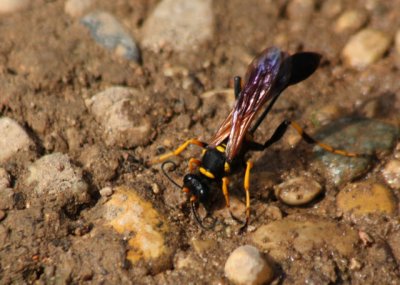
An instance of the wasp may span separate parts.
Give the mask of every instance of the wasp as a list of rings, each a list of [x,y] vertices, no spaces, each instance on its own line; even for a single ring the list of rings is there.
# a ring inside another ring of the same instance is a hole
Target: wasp
[[[236,100],[233,109],[222,123],[212,138],[208,143],[195,139],[189,139],[174,150],[158,157],[150,162],[151,164],[163,162],[162,169],[169,180],[189,195],[193,215],[200,226],[205,228],[196,210],[196,203],[202,203],[207,202],[213,189],[212,185],[216,184],[222,189],[227,209],[230,207],[228,186],[229,182],[229,176],[239,170],[244,169],[244,187],[246,204],[245,213],[245,220],[240,231],[245,230],[250,220],[250,174],[254,163],[249,160],[245,161],[245,154],[251,151],[263,151],[281,138],[291,125],[307,143],[315,144],[329,152],[352,157],[358,154],[336,149],[314,139],[305,132],[297,123],[290,120],[284,120],[276,129],[270,138],[263,143],[258,143],[253,140],[254,133],[265,118],[282,92],[288,87],[306,79],[317,69],[321,58],[319,54],[311,52],[301,52],[290,55],[275,47],[271,47],[266,49],[252,61],[248,67],[243,86],[241,78],[237,76],[234,79],[234,92]],[[180,154],[190,145],[196,145],[203,148],[202,159],[192,158],[188,161],[189,173],[184,176],[182,186],[175,182],[166,173],[163,166],[167,163],[172,163],[169,158]],[[262,112],[262,107],[268,102],[266,107]]]

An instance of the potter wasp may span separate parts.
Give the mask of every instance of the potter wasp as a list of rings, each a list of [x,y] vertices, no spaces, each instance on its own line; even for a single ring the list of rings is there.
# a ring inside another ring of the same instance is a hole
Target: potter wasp
[[[229,176],[240,169],[244,169],[244,186],[246,206],[244,222],[241,231],[246,229],[250,219],[250,174],[253,163],[244,159],[244,155],[250,151],[263,151],[281,138],[291,125],[307,143],[315,144],[330,152],[347,156],[357,156],[357,154],[339,150],[318,141],[309,136],[297,123],[290,120],[284,120],[276,129],[270,138],[264,143],[255,142],[252,138],[254,133],[265,118],[282,92],[289,86],[304,80],[310,76],[317,68],[321,58],[319,54],[311,52],[301,52],[290,55],[275,47],[271,47],[266,49],[252,61],[248,68],[243,86],[240,77],[234,77],[234,92],[236,101],[233,109],[223,122],[208,144],[197,139],[189,139],[173,151],[166,153],[151,161],[151,163],[158,163],[163,162],[162,169],[167,178],[189,195],[193,214],[200,227],[205,228],[196,209],[196,203],[204,203],[209,199],[213,184],[217,184],[222,189],[227,209],[230,207],[228,186],[229,182]],[[182,186],[175,182],[165,173],[164,166],[168,163],[172,163],[168,158],[179,155],[190,145],[196,145],[203,148],[202,159],[190,158],[189,163],[189,173],[184,176]],[[269,102],[265,109],[261,112],[262,107]]]

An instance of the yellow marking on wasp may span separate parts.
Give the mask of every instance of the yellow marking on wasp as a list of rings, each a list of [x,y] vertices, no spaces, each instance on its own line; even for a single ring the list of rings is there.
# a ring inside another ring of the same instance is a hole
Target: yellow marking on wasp
[[[226,203],[226,207],[230,208],[229,191],[228,192],[229,179],[227,177],[223,177],[222,180],[222,188],[223,194],[225,198]]]
[[[225,161],[224,166],[225,173],[229,173],[230,171],[230,165],[227,161],[226,163]]]
[[[212,179],[216,179],[215,178],[214,174],[213,174],[204,168],[202,167],[199,168],[200,173],[201,173],[207,177]]]
[[[204,156],[207,150],[205,149],[203,149],[201,155],[202,156]]]
[[[224,153],[225,152],[225,148],[221,145],[218,145],[216,148],[219,152]]]

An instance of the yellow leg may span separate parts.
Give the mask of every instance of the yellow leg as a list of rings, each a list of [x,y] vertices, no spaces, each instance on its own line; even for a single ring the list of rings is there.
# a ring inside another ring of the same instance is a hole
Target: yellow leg
[[[176,149],[173,151],[169,152],[154,159],[149,162],[150,165],[162,162],[173,156],[177,156],[178,155],[185,150],[188,146],[193,144],[196,145],[197,145],[203,148],[205,147],[205,143],[202,142],[196,139],[190,139],[185,142]]]
[[[250,171],[253,166],[253,164],[251,161],[247,161],[247,163],[244,180],[244,187],[246,195],[246,220],[245,225],[241,228],[245,228],[248,224],[250,219]]]
[[[226,207],[228,208],[230,207],[229,190],[228,192],[229,179],[227,177],[223,177],[222,180],[222,188],[223,194],[225,198],[226,203]]]
[[[195,168],[195,166],[199,166],[201,165],[201,161],[197,159],[193,158],[192,157],[189,161],[188,166],[189,164],[189,172],[192,173],[193,173],[193,171]]]
[[[303,130],[300,126],[300,125],[295,122],[290,122],[290,124],[306,142],[309,143],[315,144],[322,148],[323,149],[329,152],[344,156],[350,157],[354,157],[363,156],[362,154],[359,154],[342,150],[336,149],[331,146],[324,143],[318,141],[314,139]]]

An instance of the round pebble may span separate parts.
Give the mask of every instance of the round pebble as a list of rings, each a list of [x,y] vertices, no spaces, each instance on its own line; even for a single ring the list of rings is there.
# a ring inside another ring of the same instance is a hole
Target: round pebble
[[[140,63],[140,53],[136,43],[130,35],[118,21],[114,16],[106,12],[100,11],[96,11],[86,15],[81,19],[81,23],[88,28],[94,40],[102,46],[110,50],[114,51],[114,53],[127,59],[135,61]]]
[[[398,132],[395,126],[371,119],[363,118],[342,118],[331,123],[319,130],[315,136],[316,139],[335,148],[361,154],[367,154],[385,152],[389,152],[394,148],[397,138]],[[349,157],[328,152],[317,146],[314,148],[315,156],[312,164],[314,169],[325,177],[330,178],[333,183],[337,185],[351,181],[356,178],[361,176],[367,172],[372,162],[372,156],[358,157]]]
[[[108,197],[112,195],[113,193],[113,189],[110,187],[105,187],[103,188],[99,191],[99,192],[102,197]]]
[[[93,5],[94,4],[94,0],[68,0],[65,2],[64,9],[65,13],[72,17],[79,17],[81,16],[89,10]]]
[[[2,117],[0,120],[0,164],[11,158],[12,156],[21,151],[28,151],[31,146],[33,146],[33,143],[25,131],[17,122],[10,118],[6,117]]]
[[[393,159],[388,162],[382,170],[382,174],[385,179],[386,183],[395,189],[400,189],[400,160],[396,159]]]
[[[274,273],[271,265],[266,262],[261,255],[257,248],[249,245],[245,245],[235,249],[230,255],[225,264],[225,268],[224,268],[226,277],[233,283],[238,285],[243,284],[252,285],[261,284],[265,284],[271,281],[273,278]]]
[[[149,97],[135,89],[120,87],[111,87],[97,94],[85,101],[86,105],[90,110],[97,120],[103,127],[103,133],[106,143],[111,146],[115,145],[126,148],[130,148],[148,143],[151,139],[152,123],[150,115],[151,108],[150,103],[151,101]]]
[[[260,247],[263,251],[267,251],[273,258],[279,261],[284,261],[294,254],[292,249],[303,255],[309,254],[313,249],[320,248],[327,248],[331,250],[335,250],[340,254],[347,257],[351,256],[355,253],[355,249],[354,245],[358,243],[358,235],[356,231],[349,227],[338,223],[332,220],[324,219],[314,216],[289,216],[281,220],[275,221],[260,227],[253,233],[251,237],[253,242]]]
[[[362,10],[349,10],[347,11],[346,11],[342,14],[340,16],[336,21],[334,25],[334,30],[336,33],[340,33],[347,32],[349,33],[357,31],[359,29],[366,23],[367,19],[367,13]]]
[[[305,176],[298,177],[292,178],[274,187],[275,189],[275,196],[280,200],[286,204],[294,206],[302,205],[306,204],[310,202],[317,196],[321,193],[322,189],[321,185],[312,178]]]
[[[351,37],[347,43],[342,51],[342,56],[346,63],[352,67],[357,68],[364,68],[369,65],[381,59],[390,46],[391,38],[383,32],[369,28],[361,31]]]
[[[25,9],[28,7],[29,7],[31,1],[27,0],[1,0],[0,3],[0,13],[5,13],[3,14],[10,13],[11,13]]]
[[[350,184],[340,191],[336,198],[337,209],[345,214],[359,217],[368,215],[369,214],[387,214],[392,215],[397,212],[397,202],[392,192],[388,188],[381,184],[375,183],[372,181],[363,181],[365,182],[354,183]]]
[[[193,0],[189,1],[183,0],[162,0],[156,7],[146,21],[143,28],[143,35],[142,46],[157,51],[167,46],[173,50],[180,52],[183,51],[197,49],[198,46],[212,38],[213,32],[213,13],[211,0]]]
[[[131,263],[136,264],[143,259],[151,266],[153,271],[158,272],[170,268],[172,250],[167,244],[166,235],[170,229],[168,222],[161,216],[151,203],[144,200],[135,193],[135,189],[131,189],[123,186],[114,189],[114,193],[109,201],[104,204],[104,217],[108,222],[118,233],[126,235],[128,238],[129,251],[127,253],[127,258]]]

